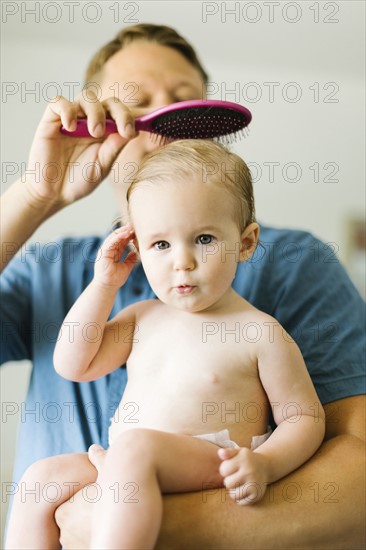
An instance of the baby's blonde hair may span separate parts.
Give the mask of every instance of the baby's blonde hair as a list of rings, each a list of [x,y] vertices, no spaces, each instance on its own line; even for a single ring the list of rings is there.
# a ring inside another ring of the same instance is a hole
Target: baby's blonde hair
[[[232,200],[233,214],[242,232],[249,224],[255,221],[255,209],[251,174],[245,162],[237,155],[231,152],[224,146],[211,140],[187,139],[170,143],[154,151],[145,157],[140,167],[134,176],[127,193],[127,201],[129,202],[132,195],[141,182],[156,183],[170,181],[174,184],[174,180],[193,179],[202,185],[220,185],[226,190]]]

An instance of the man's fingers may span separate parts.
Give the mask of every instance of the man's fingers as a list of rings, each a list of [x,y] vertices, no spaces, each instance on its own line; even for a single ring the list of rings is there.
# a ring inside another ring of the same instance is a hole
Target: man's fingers
[[[85,114],[87,118],[87,122],[88,130],[91,135],[96,138],[102,138],[104,135],[105,127],[105,123],[106,113],[103,107],[95,93],[92,90],[88,89],[83,91],[83,93],[78,96],[75,101],[80,107]]]
[[[106,111],[109,112],[112,118],[116,123],[119,134],[127,139],[135,137],[136,133],[134,125],[134,119],[129,109],[119,100],[115,98],[109,98],[104,100],[102,104]]]
[[[105,121],[107,116],[110,116],[116,123],[119,135],[128,140],[136,136],[136,132],[134,126],[134,118],[131,112],[121,101],[114,98],[109,98],[101,102],[94,92],[90,89],[86,94],[85,90],[75,98],[75,101],[70,101],[62,96],[57,96],[50,101],[45,112],[41,122],[61,122],[65,129],[71,132],[76,130],[77,117],[86,117],[88,130],[91,135],[95,138],[103,138],[105,130]],[[120,149],[120,143],[118,145]]]
[[[62,96],[57,96],[48,104],[38,127],[38,134],[42,137],[50,137],[59,132],[59,128],[61,124],[69,131],[74,131],[76,128],[76,122],[80,107],[77,103],[68,101],[67,99]]]

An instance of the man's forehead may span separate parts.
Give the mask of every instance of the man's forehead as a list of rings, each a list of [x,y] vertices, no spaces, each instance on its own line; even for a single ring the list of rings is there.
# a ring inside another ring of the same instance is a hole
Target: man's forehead
[[[181,54],[172,48],[153,43],[137,42],[125,47],[114,54],[105,64],[102,70],[102,81],[110,84],[111,80],[125,83],[130,82],[135,83],[141,87],[145,87],[154,81],[163,81],[171,86],[179,86],[181,81],[188,84],[193,82],[198,85],[202,86],[202,79],[198,70]]]

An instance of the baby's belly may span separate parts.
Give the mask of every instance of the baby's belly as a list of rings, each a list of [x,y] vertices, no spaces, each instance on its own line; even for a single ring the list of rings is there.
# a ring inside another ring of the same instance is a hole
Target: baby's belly
[[[231,439],[235,441],[240,447],[250,447],[252,437],[263,434],[267,431],[269,406],[266,396],[261,385],[256,383],[255,385],[249,384],[251,392],[223,392],[217,387],[202,395],[202,392],[189,391],[185,388],[184,393],[178,388],[172,388],[156,396],[152,393],[130,391],[127,386],[123,399],[117,409],[111,423],[110,430],[110,439],[114,440],[122,431],[138,428],[154,429],[168,432],[195,435],[217,432],[225,428],[229,429]]]

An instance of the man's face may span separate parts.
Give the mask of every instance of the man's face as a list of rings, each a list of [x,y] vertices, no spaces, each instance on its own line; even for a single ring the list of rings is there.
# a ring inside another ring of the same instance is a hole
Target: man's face
[[[198,70],[194,67],[178,52],[171,48],[144,41],[139,41],[129,45],[110,58],[104,66],[101,83],[103,100],[109,97],[116,97],[130,109],[135,117],[145,114],[170,103],[192,99],[201,99],[204,94],[204,83]],[[123,201],[122,214],[125,210],[125,200],[126,192],[139,165],[144,156],[155,148],[159,146],[159,140],[154,139],[149,133],[141,132],[139,136],[131,141],[123,150],[117,159],[112,178],[119,195],[118,201]]]

